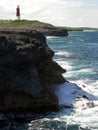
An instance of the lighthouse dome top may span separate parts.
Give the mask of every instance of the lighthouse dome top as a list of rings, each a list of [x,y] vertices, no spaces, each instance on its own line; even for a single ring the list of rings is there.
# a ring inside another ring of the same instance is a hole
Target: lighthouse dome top
[[[17,5],[17,8],[19,8],[19,5]]]

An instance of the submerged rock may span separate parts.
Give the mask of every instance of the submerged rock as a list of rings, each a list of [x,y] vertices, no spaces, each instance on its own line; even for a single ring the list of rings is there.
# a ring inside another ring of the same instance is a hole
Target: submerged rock
[[[57,110],[58,108],[58,100],[55,94],[54,89],[54,85],[56,84],[65,82],[65,80],[62,76],[62,73],[66,72],[65,71],[65,70],[61,68],[58,64],[51,60],[54,54],[54,52],[47,46],[46,41],[46,39],[42,33],[36,31],[26,30],[0,30],[0,110],[1,112],[14,111],[31,111],[38,112],[50,110]]]

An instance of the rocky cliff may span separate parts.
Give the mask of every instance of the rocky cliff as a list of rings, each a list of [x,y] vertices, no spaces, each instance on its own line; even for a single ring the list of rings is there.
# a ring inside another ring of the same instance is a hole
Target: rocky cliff
[[[57,110],[58,108],[58,100],[55,94],[54,89],[55,84],[57,84],[65,82],[65,80],[62,76],[62,75],[65,71],[56,63],[52,60],[54,53],[48,46],[46,43],[46,39],[42,33],[36,31],[26,30],[0,30],[0,111],[27,111],[29,110],[34,111],[38,111]]]

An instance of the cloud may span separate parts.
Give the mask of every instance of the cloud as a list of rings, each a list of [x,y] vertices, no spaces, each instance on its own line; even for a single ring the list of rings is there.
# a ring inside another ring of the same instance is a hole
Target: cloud
[[[36,19],[37,18],[44,21],[53,23],[54,24],[58,25],[63,22],[64,24],[65,22],[65,20],[70,19],[68,18],[72,15],[70,14],[73,14],[73,9],[83,7],[84,3],[80,1],[76,2],[77,1],[73,2],[75,1],[68,2],[61,0],[53,0],[55,1],[51,0],[45,0],[47,1],[41,0],[40,0],[41,2],[41,5],[39,5],[43,7],[38,11],[33,12],[35,11],[33,10],[29,13],[28,18],[34,17],[32,18]],[[42,2],[43,1],[44,1],[44,4]]]
[[[67,0],[67,2],[63,0],[32,0],[34,1],[30,0],[29,1],[27,0],[13,0],[7,1],[9,0],[4,0],[1,2],[1,6],[5,9],[6,12],[6,10],[11,11],[15,10],[16,6],[19,4],[21,8],[22,13],[26,15],[27,14],[35,13],[42,10],[43,11],[39,13],[50,12],[50,16],[55,10],[56,14],[58,11],[58,13],[62,11],[64,11],[67,9],[65,8],[79,7],[84,4],[82,3],[84,2],[79,1],[75,2],[74,1],[68,2]],[[44,12],[43,10],[44,8]]]
[[[95,7],[95,3],[86,3],[86,0],[85,1],[83,0],[28,0],[30,1],[26,0],[2,0],[0,4],[0,10],[1,16],[0,14],[0,19],[16,19],[15,13],[17,4],[18,5],[20,5],[21,17],[23,19],[27,19],[32,20],[34,19],[54,24],[55,25],[62,26],[97,26],[98,28],[97,22],[98,24],[98,16],[95,15],[98,13],[98,10],[93,7]],[[94,25],[93,24],[94,22]]]

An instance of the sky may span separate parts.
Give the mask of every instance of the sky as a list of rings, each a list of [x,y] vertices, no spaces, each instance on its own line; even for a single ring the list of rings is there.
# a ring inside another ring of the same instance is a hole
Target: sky
[[[0,19],[11,19],[15,20],[16,18],[16,8],[18,4],[20,7],[21,19],[35,20],[39,20],[40,21],[45,22],[58,26],[78,27],[97,27],[98,29],[98,0],[0,0]]]

